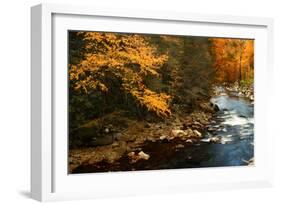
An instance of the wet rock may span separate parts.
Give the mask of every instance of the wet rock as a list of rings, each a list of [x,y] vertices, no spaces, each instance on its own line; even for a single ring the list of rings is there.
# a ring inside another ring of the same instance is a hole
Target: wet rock
[[[175,129],[171,131],[172,136],[175,137],[180,137],[185,136],[188,134],[184,131],[179,129]]]
[[[248,118],[244,115],[239,115],[237,116],[244,118]]]
[[[215,112],[216,110],[216,112],[219,111],[220,111],[219,106],[216,104],[215,103],[213,108]]]
[[[202,136],[202,134],[197,130],[193,130],[193,132],[197,138],[201,138]]]
[[[187,138],[186,143],[192,143],[194,142],[190,139],[188,139]]]
[[[140,152],[136,154],[136,152],[131,152],[126,155],[130,158],[131,162],[131,163],[135,163],[140,160],[142,159],[144,160],[148,160],[150,157],[150,155],[145,153],[146,152],[141,151]]]
[[[189,129],[186,130],[187,135],[185,136],[189,137],[193,137],[194,135],[194,134],[193,130],[189,128]]]
[[[115,141],[112,145],[113,148],[116,147],[120,146],[119,145],[118,141]]]
[[[173,140],[175,137],[173,136],[168,136],[167,139],[169,141]]]
[[[212,102],[210,102],[210,105],[215,112],[220,111],[219,106],[216,104]]]
[[[183,144],[179,144],[174,147],[179,149],[180,148],[184,148],[184,145]]]
[[[147,154],[142,151],[140,151],[138,155],[139,157],[140,158],[146,160],[148,160],[150,158],[149,154]]]
[[[152,142],[156,142],[156,139],[152,137],[147,137],[147,140]]]
[[[246,160],[242,159],[242,161],[246,163],[250,166],[254,165],[254,158],[249,159],[251,160]]]
[[[130,151],[127,155],[128,157],[132,157],[135,156],[135,152],[133,150],[131,153]]]
[[[221,139],[222,138],[217,137],[213,137],[211,138],[210,139],[210,143],[220,143]]]
[[[254,158],[252,158],[248,161],[248,165],[254,165]]]
[[[169,138],[167,136],[163,135],[158,138],[161,140],[163,140]]]
[[[203,126],[200,122],[196,121],[192,124],[194,125],[198,125],[196,126],[202,127]]]

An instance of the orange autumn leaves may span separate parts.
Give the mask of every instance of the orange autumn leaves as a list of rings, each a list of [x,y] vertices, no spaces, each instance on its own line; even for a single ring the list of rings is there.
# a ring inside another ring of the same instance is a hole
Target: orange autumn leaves
[[[73,43],[71,52],[74,61],[70,61],[69,68],[70,88],[73,92],[73,100],[80,102],[81,93],[87,97],[96,94],[96,98],[112,97],[116,95],[116,91],[121,92],[120,100],[122,95],[132,97],[135,106],[139,108],[142,107],[160,117],[167,117],[171,115],[170,104],[171,100],[177,95],[193,96],[197,99],[194,90],[203,91],[202,89],[208,88],[206,82],[213,82],[214,72],[216,77],[215,82],[245,82],[249,83],[253,80],[254,46],[254,41],[252,40],[217,38],[213,38],[169,36],[160,36],[157,41],[150,35],[109,33],[103,32],[74,32],[73,35],[77,35]],[[162,90],[150,86],[147,80],[151,77],[160,81],[162,86],[170,89]],[[186,82],[182,90],[177,88],[177,84],[182,85],[182,82]],[[164,83],[163,76],[166,76],[166,83]],[[179,92],[170,92],[178,89]],[[89,104],[95,105],[92,100]],[[168,75],[172,80],[167,80]],[[171,86],[168,82],[171,81]]]
[[[216,80],[219,82],[236,82],[234,81],[242,82],[253,83],[254,67],[254,40],[240,39],[216,38],[210,38],[213,45],[213,51],[215,59],[214,64],[216,75]]]
[[[137,103],[145,107],[159,116],[168,117],[171,113],[168,102],[171,96],[163,93],[157,93],[147,88],[144,83],[144,77],[150,75],[155,76],[159,76],[158,71],[167,60],[167,55],[165,54],[158,55],[155,47],[149,44],[145,36],[134,34],[119,34],[95,32],[81,32],[84,37],[86,54],[85,52],[84,59],[77,65],[69,65],[69,69],[70,81],[72,81],[75,89],[87,93],[90,91],[99,90],[105,92],[109,91],[111,86],[108,80],[108,76],[118,79],[121,83],[122,89],[124,92],[129,94],[135,99]]]

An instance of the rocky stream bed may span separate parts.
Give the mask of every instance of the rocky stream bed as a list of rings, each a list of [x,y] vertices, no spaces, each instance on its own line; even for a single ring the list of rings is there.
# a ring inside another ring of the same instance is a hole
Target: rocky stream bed
[[[177,115],[164,122],[158,123],[151,123],[140,121],[131,122],[128,130],[114,134],[112,144],[102,146],[74,149],[69,150],[69,173],[86,173],[116,171],[150,170],[161,169],[193,168],[208,167],[254,165],[254,123],[253,90],[241,89],[236,85],[231,87],[223,86],[218,86],[214,88],[214,94],[209,103],[207,102],[201,104],[201,108],[188,115]]]

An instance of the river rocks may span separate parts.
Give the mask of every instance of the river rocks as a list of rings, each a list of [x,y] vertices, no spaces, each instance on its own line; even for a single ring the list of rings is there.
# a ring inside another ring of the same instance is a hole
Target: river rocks
[[[216,112],[219,111],[220,111],[220,109],[218,105],[216,104],[215,103],[213,108],[215,112],[216,110]]]
[[[163,140],[169,138],[167,137],[169,136],[163,135],[158,138],[161,140]]]
[[[221,139],[222,138],[216,137],[211,137],[209,141],[211,143],[220,143]]]
[[[229,92],[230,92],[232,96],[235,96],[247,98],[251,100],[252,101],[254,101],[254,86],[252,85],[239,85],[238,81],[237,83],[236,81],[234,84],[226,86],[225,89]]]
[[[248,161],[248,165],[254,165],[254,158],[252,158]]]
[[[188,139],[184,142],[189,143],[193,144],[191,143],[193,143],[192,139]]]
[[[252,95],[250,95],[249,98],[251,101],[254,101],[254,96]]]
[[[207,130],[208,132],[212,132],[218,130],[216,128],[212,127],[208,127]]]
[[[167,135],[163,135],[158,138],[162,141],[165,140],[166,140],[170,141],[174,139],[179,137],[180,136],[175,136],[169,135],[171,136]]]
[[[250,166],[253,166],[254,164],[254,158],[249,159],[251,160],[246,160],[242,159],[242,161],[246,163]]]
[[[119,142],[117,141],[115,141],[111,146],[114,148],[119,146]]]
[[[150,157],[150,155],[145,153],[142,151],[141,150],[138,154],[138,157],[141,159],[148,160]]]
[[[183,130],[175,129],[171,131],[171,135],[174,137],[182,137],[187,135],[187,133]]]
[[[200,123],[196,121],[194,121],[191,127],[193,128],[191,129],[199,129],[203,127],[204,126]]]
[[[193,132],[197,138],[201,138],[202,136],[202,135],[198,130],[194,130]]]
[[[220,109],[218,105],[214,103],[211,102],[210,105],[212,109],[216,112],[220,111]]]
[[[128,153],[127,155],[130,159],[131,164],[132,163],[134,163],[138,162],[138,161],[143,159],[144,160],[148,160],[150,157],[150,155],[145,153],[146,152],[140,151],[139,153],[133,152]]]
[[[183,144],[179,144],[174,147],[178,149],[180,148],[184,148],[184,145]]]
[[[150,136],[146,138],[147,141],[156,142],[156,139],[153,137]]]
[[[101,127],[100,131],[96,128],[103,123],[92,122],[83,128],[83,133],[85,130],[85,136],[89,137],[93,144],[88,147],[83,148],[83,150],[73,148],[68,156],[71,158],[70,167],[70,173],[81,164],[85,164],[94,165],[100,162],[114,163],[122,157],[126,157],[130,163],[135,163],[142,160],[142,161],[150,159],[150,155],[141,150],[147,144],[152,144],[151,142],[161,143],[162,140],[166,144],[171,144],[172,147],[178,150],[186,145],[195,144],[204,136],[201,132],[209,123],[214,112],[208,111],[210,107],[207,102],[202,105],[206,107],[205,109],[195,110],[191,113],[174,114],[171,118],[165,119],[165,121],[154,121],[134,120],[128,119],[125,121],[127,125],[125,129],[122,128],[120,123],[116,130],[116,124],[112,121],[106,121],[106,127]],[[95,136],[89,136],[93,133],[93,129],[99,133]],[[115,130],[113,131],[110,125],[113,125]],[[74,155],[79,153],[80,157]],[[101,140],[106,142],[102,144]],[[93,145],[97,145],[94,147],[90,147]]]

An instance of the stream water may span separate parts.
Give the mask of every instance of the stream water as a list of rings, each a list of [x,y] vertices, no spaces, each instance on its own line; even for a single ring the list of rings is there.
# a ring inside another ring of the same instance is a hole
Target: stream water
[[[254,157],[254,108],[252,103],[247,99],[238,96],[238,92],[228,92],[222,87],[216,87],[217,95],[212,98],[211,102],[219,107],[220,110],[214,115],[214,117],[204,133],[203,132],[204,137],[201,141],[195,144],[185,144],[184,147],[178,148],[177,146],[183,143],[176,140],[170,142],[164,141],[150,142],[146,142],[141,149],[150,155],[150,159],[145,161],[140,161],[134,164],[129,163],[128,157],[125,155],[119,160],[111,164],[104,162],[97,163],[96,165],[84,165],[77,168],[73,173],[79,173],[113,171],[147,170],[156,169],[196,168],[205,167],[232,166],[248,165],[248,161]]]
[[[202,152],[206,152],[210,154],[211,158],[201,163],[202,166],[229,166],[244,165],[250,159],[254,156],[254,108],[252,103],[247,99],[239,97],[236,92],[228,93],[222,88],[217,88],[221,90],[219,95],[212,98],[211,102],[219,106],[220,111],[216,115],[213,122],[208,126],[208,130],[205,134],[205,138],[201,140],[208,143],[213,139],[218,140],[218,144],[211,144],[202,149]]]
[[[155,163],[154,167],[158,169],[167,168],[190,168],[207,167],[230,166],[248,165],[249,160],[254,157],[254,106],[247,98],[238,97],[238,92],[227,92],[222,86],[217,88],[219,94],[211,99],[211,102],[219,107],[220,111],[218,111],[204,133],[204,137],[200,143],[188,145],[178,151],[176,155],[164,157],[165,160]],[[167,154],[170,149],[166,148]]]

